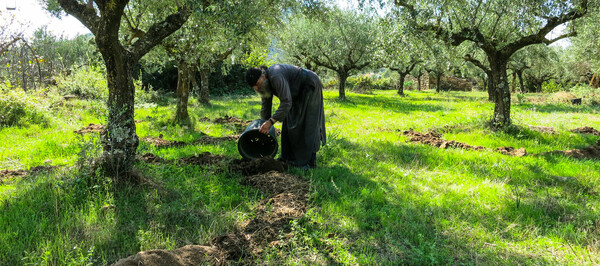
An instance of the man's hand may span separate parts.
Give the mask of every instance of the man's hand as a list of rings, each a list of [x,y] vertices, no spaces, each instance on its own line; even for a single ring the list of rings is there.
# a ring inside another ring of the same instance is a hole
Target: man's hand
[[[264,133],[262,134],[268,135],[271,127],[273,126],[272,122],[269,120],[266,121],[266,122],[262,124],[259,130],[259,132]]]

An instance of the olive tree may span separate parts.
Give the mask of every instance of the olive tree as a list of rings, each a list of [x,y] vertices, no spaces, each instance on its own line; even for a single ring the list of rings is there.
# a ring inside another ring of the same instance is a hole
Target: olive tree
[[[520,49],[533,44],[549,44],[574,35],[573,31],[568,31],[563,35],[550,39],[546,37],[551,31],[560,25],[583,17],[588,12],[588,0],[540,0],[532,1],[510,0],[476,0],[456,1],[434,0],[396,0],[397,11],[405,18],[410,19],[413,28],[422,31],[429,31],[435,33],[438,38],[453,46],[458,46],[465,42],[471,42],[484,52],[490,68],[489,86],[494,95],[495,106],[492,121],[493,127],[503,127],[511,124],[510,108],[511,108],[510,92],[507,74],[507,65],[511,56]]]
[[[332,70],[337,74],[339,83],[339,98],[345,101],[345,83],[348,77],[354,72],[362,69],[371,63],[375,46],[373,44],[376,28],[372,18],[365,14],[352,10],[340,10],[335,8],[314,16],[299,14],[291,18],[285,28],[281,30],[278,40],[279,48],[289,56],[307,64],[314,65]]]
[[[418,64],[423,63],[426,57],[427,49],[423,49],[423,44],[420,37],[407,32],[404,24],[395,22],[389,19],[382,19],[379,24],[379,29],[377,32],[377,49],[375,53],[375,57],[381,65],[399,73],[399,77],[397,85],[398,90],[397,94],[404,97],[404,83],[406,76],[412,72]]]
[[[573,26],[578,33],[577,37],[571,38],[572,44],[572,48],[576,56],[579,61],[588,63],[590,68],[589,71],[596,73],[596,79],[600,79],[600,44],[598,41],[600,38],[600,8],[595,6],[590,9],[589,15],[585,17],[581,20],[576,22]]]
[[[119,182],[122,174],[126,176],[132,169],[139,141],[134,120],[134,102],[133,67],[139,60],[143,56],[164,39],[182,26],[190,15],[190,9],[185,6],[169,6],[172,13],[146,28],[143,34],[139,34],[135,42],[120,42],[121,22],[130,0],[90,0],[86,2],[79,0],[47,0],[48,9],[58,14],[63,10],[78,19],[82,24],[88,28],[95,37],[95,41],[106,67],[107,75],[107,84],[109,89],[108,106],[109,111],[106,129],[106,140],[104,146],[102,165],[105,171]]]

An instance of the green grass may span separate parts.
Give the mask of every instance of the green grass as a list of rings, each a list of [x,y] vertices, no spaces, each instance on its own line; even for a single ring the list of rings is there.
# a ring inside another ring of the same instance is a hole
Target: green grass
[[[600,109],[586,105],[580,106],[552,103],[518,103],[514,98],[512,112],[514,126],[504,131],[493,131],[486,125],[492,114],[493,106],[482,92],[448,92],[440,93],[407,91],[408,97],[399,98],[393,90],[363,94],[347,93],[348,101],[339,101],[335,92],[324,92],[328,143],[318,154],[319,168],[302,174],[311,183],[310,208],[305,217],[292,223],[293,238],[267,250],[256,262],[275,264],[512,264],[600,264],[600,199],[600,164],[598,160],[578,160],[557,155],[516,158],[493,152],[494,148],[502,146],[523,147],[530,153],[581,148],[595,143],[598,137],[569,132],[574,128],[588,126],[600,129]],[[253,206],[263,197],[258,191],[239,184],[240,177],[219,170],[225,165],[205,167],[174,164],[137,164],[136,168],[146,180],[142,185],[115,188],[107,179],[92,171],[89,166],[100,151],[98,136],[78,137],[72,132],[90,123],[101,123],[106,115],[99,102],[81,102],[63,105],[49,127],[2,128],[0,138],[11,139],[0,146],[0,169],[25,169],[44,164],[65,165],[57,170],[5,181],[0,186],[0,264],[109,264],[138,251],[156,248],[172,249],[188,244],[207,244],[212,237],[232,231],[236,225],[251,218]],[[192,100],[190,104],[191,127],[173,126],[174,105],[143,104],[136,112],[137,132],[140,137],[163,135],[165,139],[190,143],[204,134],[217,137],[237,134],[235,126],[199,121],[203,116],[212,119],[227,115],[249,120],[258,118],[261,102],[255,97],[213,98],[213,107],[202,107]],[[178,159],[207,151],[239,159],[235,142],[224,142],[216,145],[194,145],[160,149],[141,142],[138,153],[150,152],[165,159]],[[490,149],[483,151],[443,149],[408,142],[401,132],[411,128],[417,131],[442,130],[444,138]],[[539,133],[528,126],[553,127],[558,134]]]

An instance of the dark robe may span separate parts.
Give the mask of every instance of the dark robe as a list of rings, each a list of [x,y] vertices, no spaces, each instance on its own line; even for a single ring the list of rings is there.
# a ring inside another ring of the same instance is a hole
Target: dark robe
[[[276,64],[266,70],[266,76],[269,81],[273,94],[279,98],[281,104],[272,117],[277,121],[282,121],[281,148],[281,159],[296,166],[305,166],[316,167],[316,153],[321,145],[325,145],[326,141],[325,120],[323,104],[322,84],[318,76],[313,72],[296,66],[283,64]],[[261,119],[268,120],[271,116],[273,96],[262,99]]]

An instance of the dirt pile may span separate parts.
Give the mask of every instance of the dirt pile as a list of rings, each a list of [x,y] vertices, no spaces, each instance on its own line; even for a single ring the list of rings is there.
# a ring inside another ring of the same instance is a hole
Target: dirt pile
[[[411,129],[402,132],[402,134],[409,137],[409,142],[424,144],[433,146],[444,149],[449,148],[457,148],[471,150],[486,150],[486,148],[481,146],[472,146],[464,143],[453,141],[448,141],[441,138],[441,134],[433,132],[424,133],[420,133]],[[500,147],[495,149],[495,151],[507,155],[521,157],[528,155],[525,148],[516,149],[512,147]]]
[[[215,144],[220,143],[226,141],[238,141],[236,140],[240,137],[237,135],[231,135],[233,136],[217,137],[204,136],[197,140],[192,143],[196,144]]]
[[[28,172],[24,170],[0,170],[0,184],[4,183],[4,180],[6,180],[14,178],[22,178],[26,176]]]
[[[572,132],[584,134],[589,134],[597,136],[600,136],[600,131],[597,130],[591,127],[579,127],[581,128],[577,128],[570,131]]]
[[[272,158],[268,157],[265,157],[250,161],[238,159],[232,161],[229,166],[229,171],[240,173],[245,176],[249,176],[266,173],[271,171],[284,172],[287,170],[287,166],[284,162],[278,161]]]
[[[81,135],[89,133],[104,133],[105,131],[105,130],[104,126],[100,125],[95,125],[97,124],[90,123],[88,126],[78,130],[74,131],[74,133],[81,134]]]
[[[260,190],[268,196],[259,202],[254,218],[244,224],[235,232],[213,238],[208,246],[194,245],[188,245],[172,251],[164,250],[153,250],[140,252],[127,258],[118,261],[115,265],[192,265],[215,264],[230,264],[234,263],[253,264],[252,257],[258,255],[267,247],[276,244],[281,233],[289,237],[290,233],[289,222],[302,217],[306,212],[309,187],[309,183],[300,177],[279,171],[267,170],[275,168],[284,170],[284,164],[271,158],[263,158],[248,162],[239,161],[230,165],[230,170],[244,173],[245,177],[243,183]]]
[[[500,147],[496,148],[496,151],[501,153],[505,155],[515,156],[518,157],[522,157],[528,155],[528,154],[525,149],[525,148],[516,149],[512,147]]]
[[[141,138],[141,140],[159,148],[165,148],[178,146],[182,146],[186,145],[186,143],[182,141],[171,141],[163,139],[163,135],[161,133],[158,138],[150,137],[145,137]]]
[[[213,121],[213,123],[222,124],[235,124],[246,127],[247,126],[253,121],[245,121],[239,118],[233,117],[228,116],[228,115],[223,116],[225,117],[219,118],[215,118]]]
[[[402,134],[409,137],[409,141],[411,142],[425,144],[433,146],[444,149],[449,148],[457,148],[475,150],[484,150],[485,148],[481,146],[472,146],[464,143],[453,141],[449,141],[442,139],[440,134],[432,132],[425,133],[425,134],[417,132],[411,129],[402,132]]]
[[[200,154],[186,158],[183,158],[179,160],[181,163],[188,164],[194,164],[202,166],[203,165],[211,165],[216,164],[225,160],[226,157],[222,155],[216,155],[212,154],[209,152],[204,152]]]
[[[4,183],[5,179],[6,180],[17,178],[22,178],[28,175],[36,174],[45,171],[49,171],[58,168],[58,166],[36,166],[38,167],[33,167],[29,170],[7,170],[9,169],[4,170],[0,170],[0,184]]]
[[[148,163],[155,164],[164,162],[165,160],[151,153],[146,153],[142,155],[138,155],[137,159],[140,161],[142,161]]]
[[[550,127],[534,126],[529,126],[530,129],[541,133],[554,134],[559,134],[553,129],[555,128]]]
[[[598,140],[596,144],[591,146],[580,149],[575,149],[563,151],[553,151],[537,154],[540,155],[562,155],[578,159],[600,159],[600,140]]]

